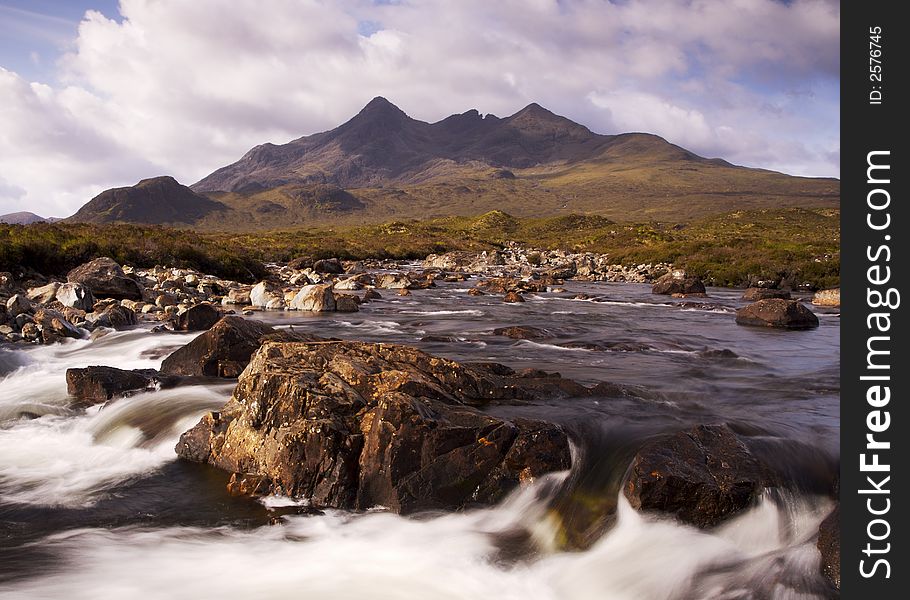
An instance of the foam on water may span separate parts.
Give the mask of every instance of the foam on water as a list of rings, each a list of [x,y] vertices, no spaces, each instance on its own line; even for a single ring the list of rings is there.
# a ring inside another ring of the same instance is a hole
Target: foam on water
[[[535,555],[515,561],[500,559],[497,537],[543,516],[544,500],[526,488],[496,508],[417,519],[379,512],[356,515],[334,510],[321,516],[287,517],[282,524],[253,530],[187,528],[84,530],[56,534],[43,541],[43,546],[67,558],[59,569],[7,587],[0,598],[63,598],[100,600],[129,597],[173,599],[222,598],[375,598],[383,600],[493,598],[508,600],[541,600],[603,598],[619,600],[738,597],[724,595],[744,588],[768,598],[823,598],[817,571],[819,562],[809,537],[828,507],[825,503],[794,505],[784,511],[768,500],[718,530],[706,532],[634,511],[621,496],[616,526],[588,551],[565,553],[541,547]],[[777,583],[766,590],[757,574],[776,571]]]
[[[98,500],[112,486],[151,472],[167,462],[176,460],[174,447],[180,434],[194,425],[205,411],[221,407],[230,395],[230,390],[195,386],[142,394],[118,400],[104,408],[96,405],[80,416],[49,415],[0,429],[0,502],[55,506],[85,506]]]

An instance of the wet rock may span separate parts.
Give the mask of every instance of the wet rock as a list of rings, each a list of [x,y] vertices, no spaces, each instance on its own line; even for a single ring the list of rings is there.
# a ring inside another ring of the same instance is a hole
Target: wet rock
[[[286,330],[277,330],[259,321],[249,320],[235,316],[228,316],[223,318],[210,329],[170,355],[162,362],[161,373],[170,375],[201,376],[236,378],[249,362],[250,358],[263,342],[268,339],[295,340],[320,340],[321,338]]]
[[[155,298],[154,305],[159,308],[163,309],[169,306],[176,306],[178,303],[177,299],[171,294],[160,294]]]
[[[520,303],[526,301],[524,297],[520,293],[513,291],[511,291],[506,293],[503,299],[503,302],[510,303]]]
[[[110,258],[102,257],[84,264],[70,271],[67,276],[67,282],[80,283],[89,288],[94,296],[100,298],[107,298],[139,300],[143,298],[142,288],[138,282],[126,276],[120,265]]]
[[[509,337],[515,339],[524,339],[529,340],[550,338],[553,337],[550,333],[543,329],[530,326],[511,326],[507,327],[497,328],[492,331],[494,335]]]
[[[9,298],[6,304],[6,313],[11,319],[21,314],[28,314],[33,312],[33,304],[27,297],[20,294],[15,294]]]
[[[174,324],[174,329],[178,331],[204,331],[209,329],[217,323],[221,318],[221,312],[213,305],[206,303],[202,303],[190,307],[178,314]]]
[[[251,290],[247,288],[231,288],[227,293],[223,300],[223,304],[230,305],[247,305],[251,304]]]
[[[481,296],[486,295],[486,293],[478,288],[475,287],[468,289],[467,294],[471,296]]]
[[[46,285],[29,289],[27,293],[28,299],[39,304],[46,304],[52,302],[56,297],[57,291],[61,284],[57,282],[53,282]]]
[[[126,370],[105,366],[90,366],[85,368],[71,368],[66,371],[67,392],[70,396],[88,404],[102,403],[117,397],[125,396],[135,392],[155,389],[158,383],[155,370]]]
[[[790,291],[776,289],[756,287],[746,289],[741,299],[745,301],[753,302],[764,299],[777,298],[789,300],[791,297]]]
[[[359,311],[359,298],[355,296],[344,294],[335,294],[335,310],[338,312],[355,312]]]
[[[402,296],[411,296],[412,294],[410,290],[406,288],[401,288],[400,290],[399,288],[397,295]]]
[[[363,510],[378,505],[403,513],[426,509],[451,509],[498,502],[515,486],[547,472],[569,468],[569,440],[560,426],[525,419],[503,420],[469,408],[499,399],[538,396],[541,390],[522,388],[522,382],[537,380],[517,378],[510,369],[462,365],[403,346],[352,342],[313,343],[264,343],[238,382],[233,398],[217,413],[210,413],[181,437],[176,449],[180,457],[263,478],[269,492],[309,498],[315,505]]]
[[[817,544],[816,544],[821,556],[820,568],[823,575],[836,589],[840,591],[840,526],[839,503],[826,518],[820,524]]]
[[[652,294],[664,295],[683,294],[688,295],[705,294],[706,290],[704,285],[700,279],[687,276],[683,271],[674,271],[659,278],[652,287]]]
[[[812,300],[812,304],[820,306],[839,307],[840,305],[840,292],[839,288],[829,289],[821,290],[815,293]]]
[[[281,287],[276,284],[266,281],[261,281],[250,290],[249,299],[251,305],[260,308],[267,308],[271,302],[278,301],[283,309],[284,305],[284,293]]]
[[[120,330],[129,328],[138,324],[138,319],[135,311],[119,304],[110,304],[103,307],[100,311],[96,309],[93,313],[86,314],[86,321],[95,327],[105,327]]]
[[[801,303],[795,300],[773,299],[766,299],[753,303],[736,311],[736,323],[740,325],[778,328],[796,330],[815,328],[819,326],[818,317]]]
[[[375,276],[376,287],[384,289],[401,289],[408,288],[413,284],[406,274],[398,273],[386,273]]]
[[[657,511],[674,515],[683,522],[705,528],[714,526],[753,504],[770,478],[766,469],[727,425],[701,425],[648,443],[634,457],[623,491],[634,508],[646,511]]]
[[[262,475],[252,474],[233,473],[228,481],[227,488],[228,493],[233,496],[258,496],[267,495],[272,483],[269,478]]]
[[[304,286],[295,296],[290,304],[290,309],[315,312],[330,312],[336,310],[335,298],[331,284],[314,284],[312,285]]]
[[[60,341],[64,338],[82,339],[82,332],[66,319],[64,315],[57,311],[49,309],[39,309],[35,312],[34,321],[40,332],[42,342],[46,344],[54,343]]]
[[[65,307],[74,308],[86,311],[91,311],[95,302],[95,299],[90,290],[82,284],[76,283],[64,283],[58,288],[55,297]]]
[[[344,268],[338,258],[330,258],[328,259],[318,260],[314,262],[312,268],[315,272],[323,274],[339,274],[344,273]]]
[[[372,289],[368,289],[364,294],[363,301],[370,301],[380,299],[383,297],[378,291]]]

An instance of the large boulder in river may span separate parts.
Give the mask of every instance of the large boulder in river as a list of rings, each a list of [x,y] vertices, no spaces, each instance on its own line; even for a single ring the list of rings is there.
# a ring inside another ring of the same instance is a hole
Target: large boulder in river
[[[261,281],[252,288],[249,293],[249,303],[253,306],[262,308],[271,307],[275,307],[279,304],[282,309],[284,306],[284,291],[279,285],[266,281]]]
[[[812,304],[820,306],[836,307],[840,307],[840,292],[839,288],[829,289],[821,290],[815,293],[812,300]]]
[[[297,310],[316,312],[331,312],[336,310],[336,303],[332,284],[315,284],[305,286],[295,295],[290,304],[290,309]]]
[[[652,286],[652,293],[660,295],[672,295],[676,294],[689,295],[705,294],[706,289],[702,281],[698,278],[689,276],[683,271],[674,271],[659,278]]]
[[[235,316],[228,316],[223,318],[210,329],[171,354],[162,363],[161,372],[168,375],[201,376],[233,378],[238,376],[248,364],[252,355],[266,339],[274,339],[295,341],[318,340],[323,338],[283,330],[279,331],[259,321],[249,320]]]
[[[750,326],[771,327],[794,330],[809,329],[820,326],[818,318],[813,312],[798,301],[772,298],[763,300],[748,305],[736,311],[736,323],[741,325]]]
[[[200,303],[187,308],[185,311],[178,313],[174,322],[174,329],[178,331],[204,331],[209,329],[215,325],[221,318],[221,313],[217,308],[210,304],[206,303]]]
[[[85,319],[92,327],[106,327],[118,330],[126,329],[134,326],[138,324],[138,318],[136,312],[131,308],[113,302],[91,313],[86,314]]]
[[[624,488],[624,493],[633,507],[640,510],[668,513],[687,523],[702,527],[714,526],[756,502],[762,489],[772,479],[767,470],[727,425],[700,425],[695,428],[660,438],[645,445],[636,455],[631,465]]]
[[[399,513],[425,509],[455,509],[474,504],[499,502],[518,483],[570,466],[569,439],[561,427],[540,421],[496,418],[468,406],[541,394],[541,388],[524,388],[524,380],[505,367],[463,365],[404,346],[341,341],[318,343],[264,343],[241,376],[232,398],[219,412],[209,414],[182,436],[175,450],[182,457],[257,479],[259,491],[308,498],[316,505],[362,510],[381,505]]]
[[[126,370],[105,366],[91,366],[84,368],[71,368],[66,371],[67,392],[71,396],[87,404],[93,404],[105,402],[114,398],[128,395],[137,392],[155,389],[161,382],[155,370]]]
[[[770,288],[752,287],[745,290],[741,299],[745,301],[753,302],[765,299],[775,298],[786,299],[790,299],[791,295],[789,291]]]
[[[94,296],[100,298],[113,298],[117,299],[142,300],[143,296],[142,286],[136,281],[126,276],[120,265],[111,258],[102,257],[84,264],[70,271],[67,276],[67,282],[80,283],[89,288]]]

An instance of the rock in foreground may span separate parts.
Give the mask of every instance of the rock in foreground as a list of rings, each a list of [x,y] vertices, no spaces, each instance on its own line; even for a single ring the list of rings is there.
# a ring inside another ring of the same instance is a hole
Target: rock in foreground
[[[840,590],[840,523],[839,506],[838,504],[820,525],[817,546],[821,556],[821,572],[835,588]]]
[[[138,370],[126,370],[105,366],[91,366],[84,368],[71,368],[66,370],[67,391],[69,395],[83,402],[91,404],[105,402],[114,398],[129,395],[136,392],[154,390],[159,386],[168,387],[174,384],[173,378],[160,378],[156,371],[148,369]]]
[[[624,490],[626,496],[634,508],[649,511],[658,511],[672,514],[684,522],[701,527],[711,527],[749,506],[756,501],[769,476],[767,471],[729,427],[725,425],[701,425],[652,442],[639,451],[633,460]]]
[[[798,301],[772,298],[759,301],[739,309],[736,314],[736,323],[741,325],[779,328],[797,330],[814,328],[819,326],[819,319],[813,312]]]
[[[451,509],[500,500],[520,482],[570,466],[569,443],[566,433],[557,425],[525,419],[505,420],[486,415],[469,406],[561,392],[563,386],[521,377],[503,366],[460,365],[404,346],[352,342],[268,343],[261,346],[240,378],[232,399],[217,413],[211,413],[181,437],[176,449],[182,458],[205,463],[255,479],[260,491],[310,498],[315,505],[364,510],[379,504],[397,512],[442,508]]]

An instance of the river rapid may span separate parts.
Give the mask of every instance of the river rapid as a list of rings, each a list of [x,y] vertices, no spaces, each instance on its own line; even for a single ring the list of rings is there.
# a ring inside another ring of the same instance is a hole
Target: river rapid
[[[221,382],[144,393],[86,409],[71,406],[64,377],[66,368],[103,365],[125,368],[159,368],[162,359],[196,334],[151,333],[150,326],[53,346],[0,346],[0,598],[367,598],[388,599],[437,598],[554,599],[823,598],[828,591],[819,573],[814,535],[832,505],[824,487],[839,460],[839,316],[835,310],[815,308],[821,327],[804,332],[741,327],[734,323],[734,310],[744,304],[735,290],[709,289],[709,299],[678,300],[651,295],[649,285],[566,282],[567,293],[527,294],[527,303],[504,304],[498,296],[469,297],[466,283],[441,283],[403,298],[383,289],[383,300],[363,305],[358,313],[267,312],[255,316],[274,325],[341,339],[402,343],[459,361],[489,361],[553,371],[587,384],[605,381],[617,384],[609,396],[494,407],[495,414],[531,416],[565,424],[577,445],[572,470],[543,477],[497,506],[457,513],[398,516],[379,509],[358,514],[335,510],[313,511],[285,497],[255,500],[227,496],[227,475],[210,467],[178,461],[173,449],[180,434],[229,399],[233,385]],[[752,449],[795,481],[792,492],[767,494],[758,505],[713,530],[702,531],[660,516],[633,511],[618,490],[634,450],[652,436],[697,424],[726,422],[752,440]],[[582,490],[616,505],[604,534],[584,550],[559,551],[552,508],[565,500],[567,490]],[[493,334],[494,328],[523,324],[546,330],[545,339],[520,340]]]

